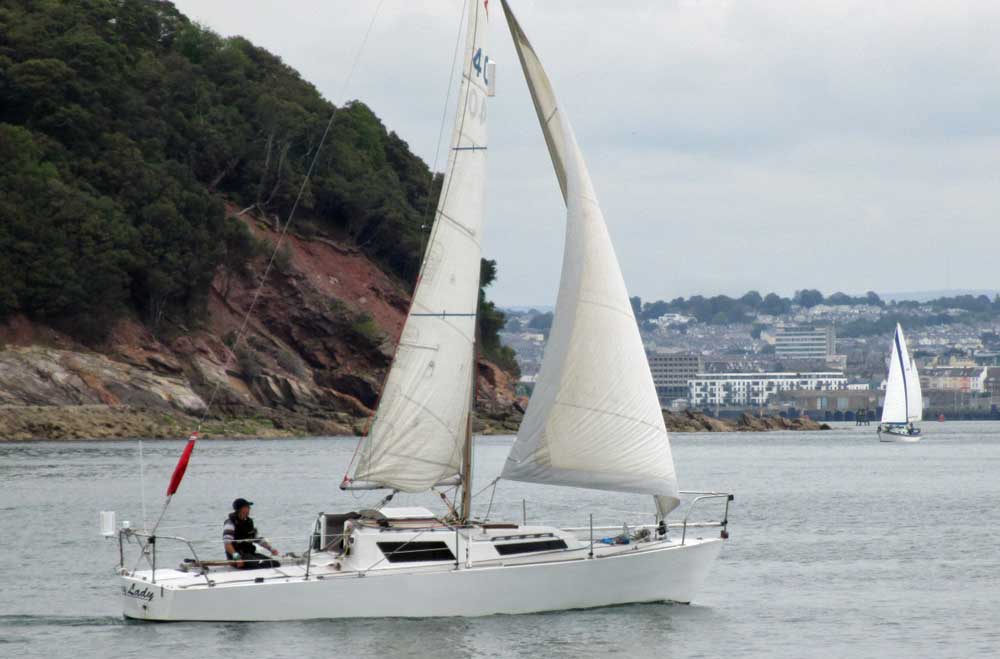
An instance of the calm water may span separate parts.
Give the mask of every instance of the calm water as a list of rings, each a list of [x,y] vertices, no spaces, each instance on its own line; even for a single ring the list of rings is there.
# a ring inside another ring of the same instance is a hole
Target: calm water
[[[114,573],[118,545],[97,535],[97,510],[113,509],[136,525],[142,517],[136,442],[0,444],[0,542],[4,549],[0,585],[0,657],[292,657],[329,656],[568,657],[616,655],[674,657],[955,657],[996,656],[1000,641],[1000,551],[997,546],[1000,499],[1000,424],[981,422],[925,423],[925,440],[915,445],[878,444],[872,428],[843,427],[828,433],[725,434],[673,435],[674,452],[682,488],[735,491],[730,540],[695,605],[637,605],[586,611],[470,619],[232,624],[127,624],[120,618]],[[254,518],[281,550],[301,551],[316,512],[359,507],[378,499],[371,493],[356,500],[336,489],[355,446],[354,440],[203,441],[198,445],[188,475],[164,522],[174,533],[203,539],[202,552],[220,554],[221,523],[233,498],[241,495],[255,501]],[[645,498],[502,482],[497,492],[492,518],[521,519],[521,499],[526,497],[529,520],[584,525],[591,510],[597,519],[641,518],[650,507]],[[181,442],[145,442],[148,517],[155,516]],[[478,442],[477,465],[483,485],[497,474],[511,440],[495,437]],[[421,497],[397,497],[396,504],[428,502]],[[476,500],[484,511],[489,491]]]

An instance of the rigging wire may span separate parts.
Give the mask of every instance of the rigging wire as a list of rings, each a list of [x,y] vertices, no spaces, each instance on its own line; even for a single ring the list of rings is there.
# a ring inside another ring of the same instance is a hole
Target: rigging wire
[[[468,0],[463,0],[457,28],[446,93],[444,98],[436,145],[431,167],[429,171],[428,194],[423,216],[426,221],[431,212],[431,193],[433,188],[435,173],[438,165],[443,137],[448,115],[448,111],[460,50],[463,31],[462,27],[465,21],[466,9],[469,4]],[[364,442],[364,437],[368,436],[377,415],[377,410],[387,383],[389,371],[387,371],[382,388],[376,400],[375,406],[365,425],[362,437],[357,444],[344,474],[344,482],[349,481],[349,476]],[[421,252],[422,256],[421,271],[423,270],[423,262],[426,258],[426,242],[423,229],[433,227],[435,217],[431,217],[428,225],[421,225]],[[407,309],[407,317],[412,309],[413,299],[412,294]],[[393,355],[394,363],[399,347],[398,342]],[[414,295],[420,280],[419,273],[414,288]],[[442,188],[442,195],[446,196],[446,191]]]
[[[492,490],[486,514],[482,518],[484,522],[489,520],[493,505],[497,487],[498,481],[501,479],[498,477],[492,482]]]
[[[281,230],[247,311],[233,342],[231,350],[227,353],[223,368],[223,373],[228,369],[253,314],[269,274],[273,266],[279,250],[293,221],[295,213],[313,172],[339,109],[334,105],[321,138],[300,186],[285,223]],[[380,10],[386,0],[379,0],[360,45],[355,55],[341,89],[339,97],[344,97],[351,82],[363,51],[368,41]],[[200,433],[208,414],[214,403],[222,384],[222,380],[217,380],[207,403],[198,421],[196,432]]]

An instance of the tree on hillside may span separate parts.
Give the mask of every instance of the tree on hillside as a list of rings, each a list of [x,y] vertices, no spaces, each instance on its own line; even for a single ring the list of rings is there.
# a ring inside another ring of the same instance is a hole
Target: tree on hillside
[[[763,303],[763,299],[759,292],[752,290],[743,295],[739,300],[742,304],[751,309],[756,310],[760,308]]]
[[[782,315],[788,312],[791,307],[791,301],[774,293],[770,293],[763,299],[762,311],[771,315]]]
[[[795,292],[793,299],[794,303],[804,307],[809,308],[823,303],[824,297],[820,291],[813,289],[804,289]]]
[[[279,58],[241,37],[224,38],[189,21],[171,3],[158,0],[89,0],[85,2],[4,2],[0,8],[0,149],[4,165],[0,177],[0,318],[17,312],[49,322],[87,323],[98,333],[122,314],[133,313],[155,328],[166,322],[189,323],[201,318],[209,288],[219,268],[237,272],[255,253],[247,235],[225,219],[225,202],[258,209],[266,218],[286,221],[332,113],[331,131],[297,209],[298,219],[349,240],[403,282],[416,281],[428,225],[443,181],[360,101],[336,108]],[[494,342],[496,312],[485,304],[483,343]]]
[[[640,296],[634,296],[629,298],[633,314],[638,320],[642,313],[642,302]]]
[[[495,307],[494,303],[486,299],[485,289],[495,282],[497,274],[496,260],[482,259],[480,273],[479,305],[477,318],[480,350],[481,354],[512,374],[519,375],[520,371],[516,359],[516,354],[512,348],[502,345],[499,337],[499,333],[506,323],[506,317],[504,313]]]
[[[538,331],[540,331],[547,334],[548,331],[551,327],[553,319],[553,312],[546,312],[544,313],[540,313],[531,318],[528,324],[528,328]]]

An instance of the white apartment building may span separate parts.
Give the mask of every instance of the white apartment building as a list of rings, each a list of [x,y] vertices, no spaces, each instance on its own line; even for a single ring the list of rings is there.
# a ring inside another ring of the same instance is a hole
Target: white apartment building
[[[825,391],[847,389],[847,379],[843,372],[796,372],[746,373],[699,373],[689,383],[689,401],[693,407],[715,406],[726,407],[760,407],[766,405],[770,397],[779,392],[798,390]]]

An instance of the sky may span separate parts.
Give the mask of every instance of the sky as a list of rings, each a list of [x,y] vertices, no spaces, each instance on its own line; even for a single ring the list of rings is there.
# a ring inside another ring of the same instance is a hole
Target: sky
[[[1000,4],[994,0],[643,0],[511,0],[511,5],[545,65],[587,161],[630,293],[651,300],[693,295],[739,295],[751,289],[788,294],[802,288],[850,292],[996,288],[1000,273]],[[446,110],[445,148],[455,108],[455,90],[445,104],[463,0],[383,0],[349,85],[345,82],[378,3],[374,0],[174,0],[181,12],[223,35],[241,35],[280,56],[335,103],[361,98],[424,159],[442,170],[445,150],[436,148],[443,114]],[[490,59],[497,62],[497,95],[490,104],[490,156],[484,256],[498,260],[499,278],[489,296],[501,305],[553,305],[561,266],[565,209],[498,1],[490,0]]]

